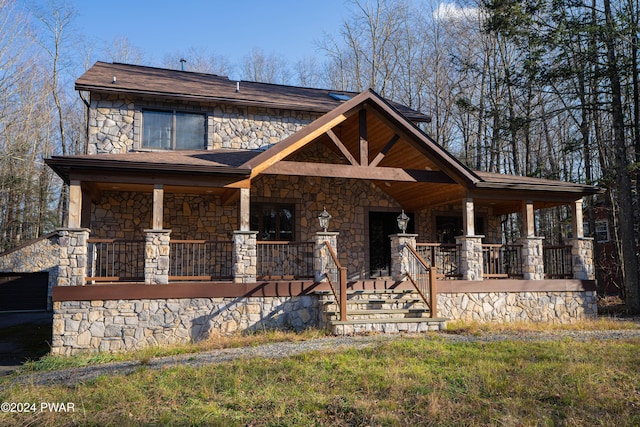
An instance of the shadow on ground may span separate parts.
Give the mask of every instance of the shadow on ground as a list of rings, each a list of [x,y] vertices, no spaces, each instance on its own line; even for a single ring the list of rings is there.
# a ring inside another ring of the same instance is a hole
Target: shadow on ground
[[[0,376],[9,374],[25,362],[29,360],[36,360],[45,355],[49,352],[52,333],[53,312],[30,312],[28,313],[0,313]]]

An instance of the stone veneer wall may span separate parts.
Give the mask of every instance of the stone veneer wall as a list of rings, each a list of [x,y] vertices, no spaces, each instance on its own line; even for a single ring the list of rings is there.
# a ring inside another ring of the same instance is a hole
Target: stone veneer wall
[[[85,352],[110,351],[128,351],[146,347],[199,341],[207,338],[212,333],[233,333],[239,331],[277,328],[298,330],[318,326],[320,317],[318,299],[314,296],[295,297],[210,298],[77,301],[55,301],[54,306],[53,336],[51,353],[69,355]]]
[[[166,193],[164,197],[164,228],[172,230],[171,239],[180,239],[231,240],[233,231],[238,228],[236,206],[222,206],[220,198],[213,195],[186,195]],[[144,230],[151,226],[151,219],[152,193],[123,192],[105,191],[99,201],[92,205],[91,237],[127,239],[145,239]]]
[[[58,233],[51,233],[36,240],[20,246],[14,249],[0,254],[0,272],[17,273],[48,272],[48,295],[51,296],[52,287],[57,284],[58,276],[60,251]]]
[[[587,318],[593,318],[597,316],[597,300],[595,291],[550,291],[538,292],[532,291],[530,292],[478,292],[438,293],[438,316],[456,320],[486,322],[508,322],[519,321],[565,323],[570,323]]]
[[[286,110],[246,107],[242,108],[231,106],[219,105],[214,108],[209,122],[210,138],[210,148],[217,149],[223,148],[242,149],[265,149],[298,131],[320,116],[320,114],[305,113]]]
[[[199,103],[183,101],[163,101],[155,99],[133,98],[122,95],[104,95],[93,92],[90,104],[88,154],[115,153],[124,153],[141,147],[141,136],[142,108],[171,109],[204,113],[207,117],[206,149],[230,148],[235,149],[265,149],[299,130],[320,116],[320,114],[266,108],[242,107],[211,103]]]
[[[315,241],[315,232],[320,231],[317,218],[324,206],[332,216],[328,231],[340,233],[336,250],[341,263],[347,268],[349,277],[365,277],[368,228],[368,211],[383,211],[400,212],[401,208],[394,200],[373,184],[357,180],[309,177],[261,176],[252,183],[251,202],[292,202],[298,205],[296,225],[299,234],[295,240],[304,241]]]
[[[67,355],[90,352],[130,351],[147,347],[193,342],[208,338],[212,334],[224,334],[263,329],[291,329],[299,331],[309,327],[321,327],[321,308],[318,295],[296,297],[204,298],[71,301],[54,301],[52,353]],[[567,323],[597,316],[595,291],[533,292],[476,292],[438,293],[438,317],[459,320],[485,322],[508,322],[519,321]]]

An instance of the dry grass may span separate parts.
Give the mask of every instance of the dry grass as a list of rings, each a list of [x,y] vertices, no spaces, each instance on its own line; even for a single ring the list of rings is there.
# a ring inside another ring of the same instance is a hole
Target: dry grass
[[[188,425],[253,426],[381,426],[432,425],[442,426],[477,425],[562,425],[566,426],[605,425],[629,426],[640,425],[640,340],[595,341],[581,342],[567,339],[549,342],[504,341],[498,342],[450,342],[431,335],[418,338],[400,338],[370,349],[308,353],[284,359],[257,358],[197,368],[175,367],[158,371],[142,368],[129,376],[113,375],[73,387],[55,386],[46,387],[32,386],[13,387],[0,392],[2,401],[38,402],[43,401],[74,402],[76,413],[0,414],[0,425]]]

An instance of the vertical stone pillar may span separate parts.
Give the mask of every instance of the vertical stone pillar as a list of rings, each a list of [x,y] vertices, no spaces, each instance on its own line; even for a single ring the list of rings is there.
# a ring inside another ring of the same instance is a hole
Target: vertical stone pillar
[[[391,240],[391,261],[390,272],[393,279],[399,281],[403,279],[405,274],[408,270],[408,253],[405,247],[408,244],[416,248],[416,239],[419,234],[412,234],[400,233],[389,236]]]
[[[59,263],[57,275],[55,282],[57,286],[84,286],[87,272],[87,242],[90,230],[82,228],[67,228],[58,230],[59,258]]]
[[[170,254],[170,236],[171,230],[144,230],[146,234],[145,253],[145,267],[144,271],[145,277],[145,284],[167,284],[169,280]]]
[[[595,273],[593,259],[593,238],[586,238],[574,238],[569,240],[572,246],[573,270],[573,278],[583,280],[595,280]]]
[[[337,257],[337,241],[339,234],[338,232],[317,232],[315,235],[314,258],[314,276],[316,282],[327,282],[326,278],[324,275],[327,265],[332,264],[331,256],[325,242],[328,242],[336,253]]]
[[[522,246],[521,258],[522,262],[522,271],[524,280],[543,280],[544,278],[543,237],[532,236],[523,238],[519,242]]]
[[[521,256],[523,279],[528,280],[544,280],[543,238],[535,235],[535,213],[533,200],[522,201],[522,237],[519,242],[522,246]]]
[[[233,262],[233,279],[234,283],[255,283],[257,272],[257,231],[241,231],[234,231]]]
[[[483,258],[482,241],[483,235],[471,235],[467,236],[456,236],[456,242],[460,247],[460,273],[462,276],[462,280],[479,281],[483,280]]]

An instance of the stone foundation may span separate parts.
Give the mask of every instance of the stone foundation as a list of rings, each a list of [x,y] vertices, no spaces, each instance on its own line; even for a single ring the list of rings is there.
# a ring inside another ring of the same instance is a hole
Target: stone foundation
[[[438,293],[438,316],[456,320],[486,322],[512,322],[517,321],[563,323],[570,323],[588,318],[595,318],[597,314],[596,291],[550,292],[490,292]]]
[[[318,298],[314,296],[290,297],[214,298],[75,301],[55,301],[54,308],[52,354],[70,355],[89,352],[106,352],[129,351],[146,347],[195,342],[206,339],[213,333],[229,334],[234,332],[267,329],[290,329],[298,331],[319,325],[319,311]]]

